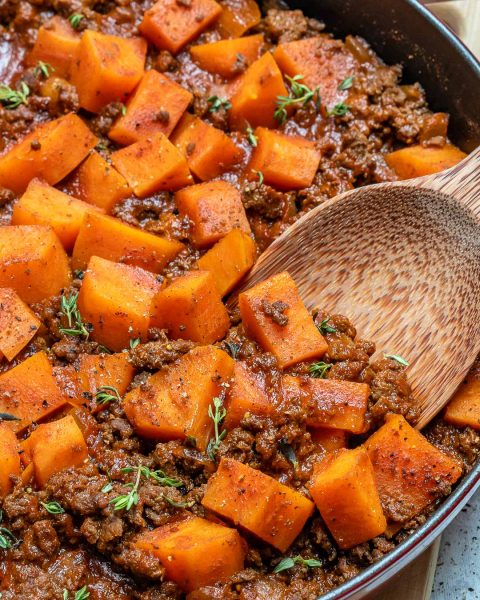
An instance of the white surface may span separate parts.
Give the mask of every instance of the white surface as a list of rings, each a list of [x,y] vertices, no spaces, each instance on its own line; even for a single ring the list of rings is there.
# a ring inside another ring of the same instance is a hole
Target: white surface
[[[442,537],[439,555],[431,600],[480,600],[480,491],[471,499],[467,506],[447,529]]]

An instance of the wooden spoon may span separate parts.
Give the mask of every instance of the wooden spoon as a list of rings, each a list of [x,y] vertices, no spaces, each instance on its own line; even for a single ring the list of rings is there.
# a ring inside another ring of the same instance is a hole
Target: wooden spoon
[[[308,308],[318,307],[350,317],[361,337],[373,340],[381,351],[401,356],[409,362],[408,376],[421,415],[416,427],[421,428],[446,404],[468,371],[480,349],[480,148],[454,167],[442,173],[406,181],[379,184],[358,188],[331,199],[307,213],[277,238],[261,256],[238,292],[280,271],[288,270],[296,282]],[[231,298],[230,305],[234,305],[237,299]]]

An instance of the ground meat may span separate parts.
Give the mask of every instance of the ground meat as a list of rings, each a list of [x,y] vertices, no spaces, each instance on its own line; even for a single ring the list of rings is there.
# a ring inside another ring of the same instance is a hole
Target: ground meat
[[[280,44],[298,40],[309,35],[316,35],[324,29],[324,25],[320,21],[306,17],[301,10],[287,10],[269,9],[264,22],[264,28],[271,41],[271,42]]]
[[[289,320],[285,312],[289,307],[289,305],[282,301],[276,301],[270,304],[267,300],[263,300],[261,304],[261,308],[265,315],[269,317],[273,322],[283,327],[287,325]]]
[[[95,134],[101,137],[106,137],[114,122],[121,114],[124,106],[121,102],[112,102],[100,110],[98,114],[91,119],[90,123],[90,127]]]
[[[185,340],[170,340],[167,335],[166,331],[161,331],[157,340],[140,345],[130,351],[130,361],[135,368],[156,370],[160,369],[165,365],[175,360],[193,348],[196,343]]]

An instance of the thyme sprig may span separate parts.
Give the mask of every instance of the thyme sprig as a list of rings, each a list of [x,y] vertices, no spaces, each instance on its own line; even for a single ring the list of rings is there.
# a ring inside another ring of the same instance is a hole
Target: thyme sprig
[[[290,84],[290,92],[288,96],[278,95],[276,101],[277,107],[274,113],[274,118],[281,124],[285,123],[288,117],[288,113],[287,108],[296,105],[301,105],[305,106],[310,101],[314,102],[317,110],[319,110],[321,105],[321,99],[318,86],[312,90],[306,85],[300,82],[304,77],[303,75],[299,74],[292,77],[286,77]]]
[[[323,319],[320,324],[317,325],[317,328],[321,334],[328,333],[335,333],[337,330],[335,328],[328,324],[329,318],[328,316],[327,318]]]
[[[83,321],[77,305],[78,293],[72,293],[69,298],[62,296],[61,301],[61,311],[66,318],[68,323],[68,327],[59,329],[60,333],[75,336],[83,336],[87,340],[89,336],[89,332]]]
[[[335,116],[337,117],[346,115],[349,111],[350,107],[345,104],[344,102],[340,102],[335,105],[332,109],[328,110],[327,111],[327,116]]]
[[[310,373],[312,377],[317,378],[325,378],[327,372],[332,366],[332,364],[329,364],[322,361],[317,361],[319,362],[312,363],[309,368]]]
[[[354,76],[350,76],[346,78],[338,85],[338,91],[343,91],[347,90],[351,88],[353,84]]]
[[[46,78],[48,78],[55,70],[55,68],[51,65],[50,64],[40,60],[35,68],[34,71],[35,76],[38,77],[42,75]]]
[[[61,514],[65,513],[65,511],[61,505],[56,501],[45,502],[40,502],[40,503],[45,509],[48,513],[55,515]]]
[[[3,84],[0,84],[0,101],[6,109],[12,110],[19,107],[22,104],[28,104],[28,97],[30,93],[30,89],[26,83],[21,82],[18,89],[13,89],[7,85]]]
[[[183,482],[179,480],[172,477],[167,476],[164,471],[159,469],[154,471],[144,466],[140,466],[141,474],[146,479],[152,479],[163,486],[172,487],[178,488],[183,486]],[[122,472],[126,473],[130,473],[135,471],[136,469],[132,467],[127,467],[122,469]]]
[[[168,497],[167,495],[163,494],[162,496],[165,501],[174,507],[179,508],[191,508],[195,503],[194,501],[186,502],[178,502]]]
[[[210,104],[209,111],[213,113],[218,111],[222,109],[227,110],[231,109],[232,105],[227,99],[215,95],[209,97],[206,101]]]
[[[111,386],[102,386],[98,388],[95,398],[98,405],[104,405],[114,401],[121,401],[121,397],[118,391],[115,387]]]
[[[215,455],[219,448],[221,442],[225,437],[227,432],[224,430],[220,433],[220,426],[226,415],[226,410],[223,405],[222,401],[218,396],[213,399],[213,409],[211,404],[208,409],[208,416],[214,421],[214,437],[210,439],[207,448],[207,455],[213,460],[215,459]]]
[[[273,570],[273,573],[279,573],[286,570],[290,569],[297,564],[311,568],[317,568],[322,566],[321,561],[314,559],[305,559],[301,556],[297,555],[298,556],[285,558],[279,562]]]

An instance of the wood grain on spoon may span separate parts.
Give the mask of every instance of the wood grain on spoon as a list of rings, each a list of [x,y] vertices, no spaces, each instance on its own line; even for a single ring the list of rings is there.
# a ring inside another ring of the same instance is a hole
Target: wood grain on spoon
[[[238,292],[278,272],[288,270],[297,283],[304,301],[309,308],[320,307],[332,312],[345,314],[355,323],[361,336],[374,340],[378,348],[385,352],[403,356],[409,363],[408,375],[420,414],[418,429],[429,422],[447,402],[463,379],[480,350],[480,147],[458,165],[443,173],[411,180],[362,187],[333,198],[306,214],[276,239],[262,255]],[[231,297],[230,305],[235,305],[236,297]]]

